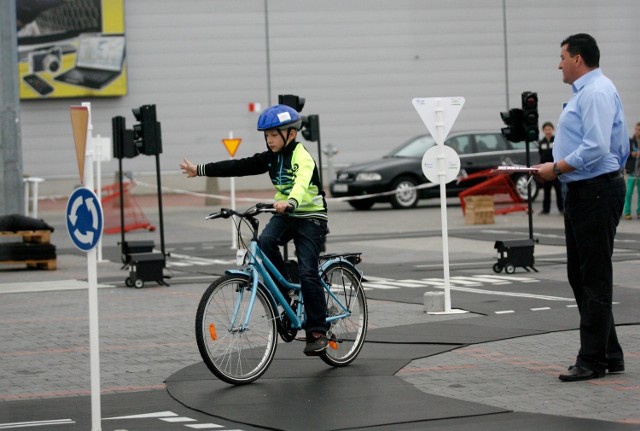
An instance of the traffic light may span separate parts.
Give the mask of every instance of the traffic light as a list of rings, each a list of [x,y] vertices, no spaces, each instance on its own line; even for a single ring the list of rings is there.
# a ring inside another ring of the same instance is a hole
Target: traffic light
[[[155,105],[144,105],[140,107],[132,109],[134,116],[140,123],[133,126],[134,137],[134,141],[139,152],[146,155],[156,155],[162,153],[161,131],[160,124],[157,120],[156,113],[156,109]]]
[[[279,95],[278,98],[279,104],[288,106],[294,109],[300,114],[305,104],[305,99],[296,95],[292,95],[288,94],[289,95]]]
[[[525,140],[525,134],[523,121],[524,119],[524,114],[522,109],[513,108],[506,112],[501,112],[500,114],[503,121],[507,127],[501,129],[502,134],[509,142],[520,142]]]
[[[319,115],[311,115],[303,117],[302,128],[302,134],[305,140],[312,142],[316,142],[320,140]]]
[[[538,141],[539,137],[539,128],[538,123],[539,119],[538,108],[538,98],[537,93],[528,91],[522,92],[522,104],[524,127],[524,131],[525,139],[529,142]]]
[[[135,157],[139,154],[134,143],[133,132],[132,130],[126,130],[125,122],[125,118],[120,116],[112,118],[113,149],[113,156],[118,159]]]

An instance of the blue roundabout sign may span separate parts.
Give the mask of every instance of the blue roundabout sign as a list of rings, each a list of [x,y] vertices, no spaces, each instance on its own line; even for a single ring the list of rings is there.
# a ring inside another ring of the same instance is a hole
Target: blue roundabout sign
[[[75,190],[71,195],[67,204],[66,213],[66,223],[70,238],[76,247],[83,251],[90,251],[97,245],[100,240],[103,229],[103,214],[101,205],[99,200],[95,193],[89,189],[81,187]]]

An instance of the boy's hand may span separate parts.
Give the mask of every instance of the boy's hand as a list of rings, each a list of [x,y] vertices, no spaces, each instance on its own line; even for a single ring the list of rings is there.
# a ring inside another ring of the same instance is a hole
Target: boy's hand
[[[284,201],[278,201],[273,204],[274,209],[278,212],[278,213],[283,214],[289,211],[291,207],[291,206],[288,202]]]
[[[187,177],[191,178],[197,176],[197,172],[196,167],[192,162],[185,158],[182,163],[178,164],[183,173],[187,175]]]

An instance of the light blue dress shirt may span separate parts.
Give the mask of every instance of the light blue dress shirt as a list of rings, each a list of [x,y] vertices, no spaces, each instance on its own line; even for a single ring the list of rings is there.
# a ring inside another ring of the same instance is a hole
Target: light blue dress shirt
[[[595,177],[604,174],[621,170],[624,166],[629,153],[629,138],[625,123],[623,106],[614,84],[597,68],[577,79],[572,86],[574,93],[560,115],[553,148],[553,155],[555,162],[563,160],[577,170],[562,175],[558,178],[563,182],[571,182]]]

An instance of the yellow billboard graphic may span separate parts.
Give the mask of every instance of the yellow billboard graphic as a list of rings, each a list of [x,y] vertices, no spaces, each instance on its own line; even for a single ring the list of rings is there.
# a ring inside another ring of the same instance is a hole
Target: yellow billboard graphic
[[[21,100],[34,99],[83,97],[109,97],[127,95],[126,42],[124,32],[124,9],[123,0],[16,0],[19,62],[19,92]]]

